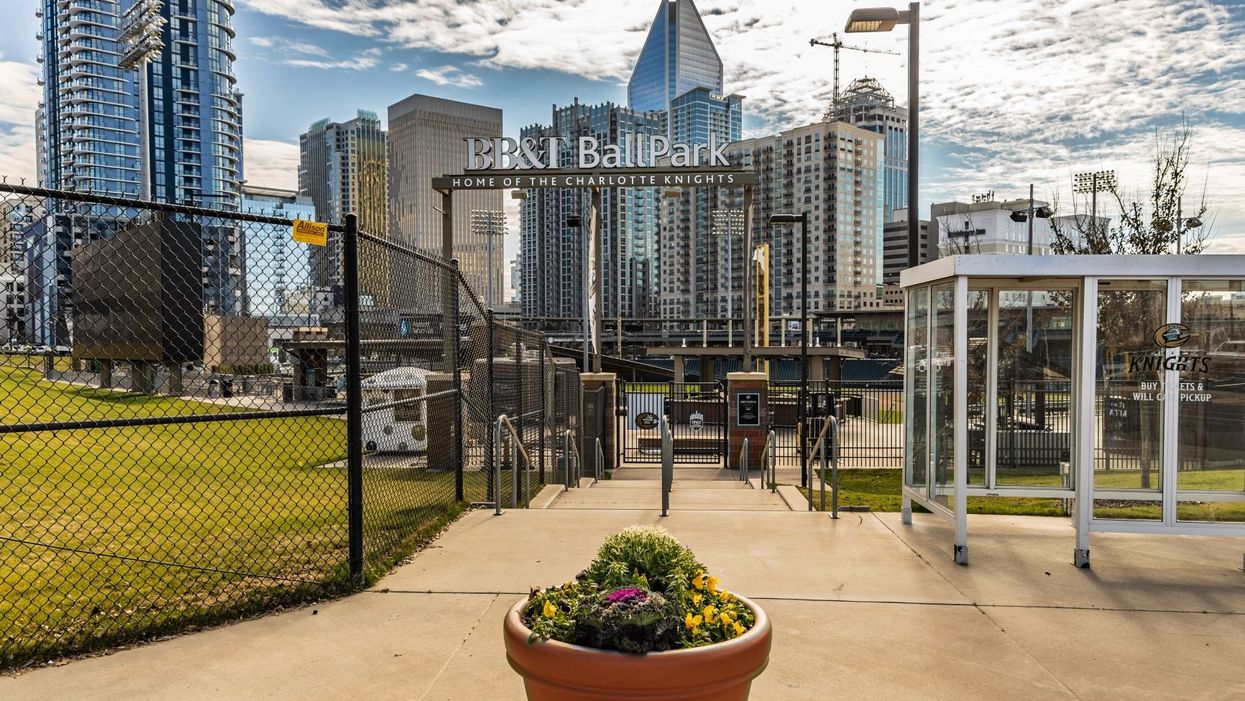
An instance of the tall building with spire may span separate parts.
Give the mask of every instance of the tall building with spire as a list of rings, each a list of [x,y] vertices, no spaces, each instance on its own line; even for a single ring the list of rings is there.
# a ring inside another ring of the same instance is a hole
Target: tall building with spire
[[[689,0],[662,0],[634,69],[628,85],[628,101],[631,108],[640,111],[667,111],[676,98],[696,88],[707,88],[712,94],[719,95],[723,92],[723,63],[693,1]]]
[[[839,101],[830,108],[826,116],[882,135],[885,150],[883,212],[884,224],[897,221],[896,210],[907,209],[908,179],[908,110],[896,106],[894,99],[875,78],[865,77],[854,81],[841,93]]]

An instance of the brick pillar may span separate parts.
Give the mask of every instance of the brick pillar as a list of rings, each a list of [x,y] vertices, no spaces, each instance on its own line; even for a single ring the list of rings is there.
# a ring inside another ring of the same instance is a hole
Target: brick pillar
[[[615,468],[617,449],[616,384],[617,377],[615,373],[580,373],[584,404],[593,399],[598,388],[605,387],[604,405],[601,415],[604,425],[601,437],[604,456],[604,470],[611,470]],[[581,456],[584,462],[584,472],[586,476],[591,474],[591,466],[595,464],[595,443],[592,437],[592,429],[586,424],[591,413],[586,405],[581,415],[585,423],[583,427],[584,445],[581,446]]]
[[[728,465],[734,469],[739,469],[739,459],[745,436],[749,441],[749,469],[760,469],[762,455],[768,428],[768,376],[761,372],[732,372],[727,375],[729,434]]]

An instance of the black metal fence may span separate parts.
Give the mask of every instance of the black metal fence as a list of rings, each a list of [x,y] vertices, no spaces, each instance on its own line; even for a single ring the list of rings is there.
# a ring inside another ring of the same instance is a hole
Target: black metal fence
[[[0,187],[0,283],[5,295],[0,327],[0,579],[4,585],[0,668],[127,642],[344,592],[373,581],[475,501],[524,505],[529,492],[557,477],[563,432],[579,430],[578,376],[552,357],[540,336],[491,319],[453,265],[345,225],[328,227],[327,247],[292,242],[288,216],[231,212],[4,185]],[[532,463],[519,466],[506,451],[495,455],[490,426],[504,412],[519,428]],[[497,484],[492,465],[503,460],[506,478]]]
[[[617,392],[618,440],[618,457],[622,463],[661,463],[661,442],[660,423],[664,416],[668,421],[673,440],[674,461],[680,463],[718,464],[727,452],[728,422],[725,385],[718,382],[693,382],[646,383],[619,382]]]
[[[810,446],[821,429],[825,417],[833,411],[839,420],[839,456],[842,464],[853,467],[901,467],[903,455],[903,390],[901,381],[862,382],[858,381],[810,381],[805,395],[806,407],[804,414],[808,423],[805,439]],[[770,426],[775,432],[776,454],[780,464],[798,468],[800,450],[797,426],[799,419],[800,387],[798,383],[771,383],[769,392]]]

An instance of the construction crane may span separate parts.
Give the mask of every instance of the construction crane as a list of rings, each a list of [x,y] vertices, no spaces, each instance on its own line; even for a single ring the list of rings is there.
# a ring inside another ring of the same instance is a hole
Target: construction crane
[[[879,49],[872,49],[856,46],[847,45],[837,39],[837,33],[833,33],[830,43],[812,38],[809,42],[810,46],[824,46],[833,48],[834,54],[833,93],[831,107],[831,111],[835,110],[840,94],[840,82],[839,55],[840,49],[846,49],[869,53],[877,53],[895,55],[901,55],[897,52]]]

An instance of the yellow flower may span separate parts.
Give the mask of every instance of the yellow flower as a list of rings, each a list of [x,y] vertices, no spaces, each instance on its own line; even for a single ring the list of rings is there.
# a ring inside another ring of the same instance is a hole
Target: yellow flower
[[[699,571],[696,576],[692,580],[692,584],[695,589],[700,590],[704,589],[705,585],[704,578],[704,571]]]
[[[715,618],[716,614],[716,608],[712,605],[707,605],[703,610],[703,615],[705,623],[710,624],[714,623]]]
[[[729,610],[723,610],[720,615],[723,621],[728,624],[734,621],[734,617]]]
[[[732,601],[733,597],[728,591],[722,590],[724,591],[719,592],[718,597],[722,602],[727,602]]]
[[[543,609],[543,613],[544,617],[552,619],[556,616],[557,610],[555,606],[551,602],[545,601]]]
[[[715,577],[708,577],[708,588],[711,593],[716,593],[719,580]]]
[[[697,627],[701,624],[703,620],[701,616],[693,616],[690,612],[686,614],[684,621],[686,627],[694,632]]]
[[[745,631],[744,626],[740,622],[736,621],[732,624],[736,635],[742,635]]]
[[[693,594],[692,598],[694,606],[700,608],[703,597],[702,595],[697,593],[698,594]]]

